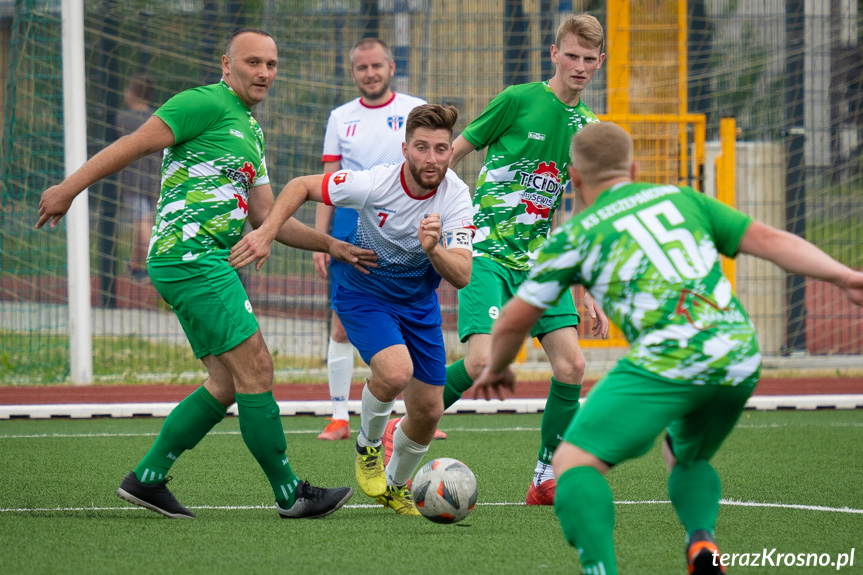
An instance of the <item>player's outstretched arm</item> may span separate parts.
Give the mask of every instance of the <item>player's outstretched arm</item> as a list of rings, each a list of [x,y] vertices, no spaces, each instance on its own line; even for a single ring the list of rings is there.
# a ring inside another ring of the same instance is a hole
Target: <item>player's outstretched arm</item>
[[[503,389],[514,390],[515,380],[515,375],[510,366],[524,342],[529,331],[545,310],[529,304],[517,297],[513,297],[504,307],[499,317],[495,322],[492,331],[492,337],[491,348],[488,363],[475,383],[474,388],[474,396],[475,400],[481,392],[486,399],[490,399],[490,391],[493,390],[499,399],[504,399]]]
[[[50,227],[55,228],[60,219],[66,214],[76,196],[94,183],[126,167],[137,159],[166,148],[174,144],[174,134],[164,121],[154,115],[134,132],[117,140],[98,153],[62,182],[44,191],[40,199],[38,210],[39,217],[35,228],[40,228],[46,223],[50,222]]]
[[[257,228],[242,238],[231,250],[228,260],[230,265],[238,269],[257,261],[256,270],[259,270],[269,257],[271,244],[287,221],[306,200],[322,201],[321,184],[324,176],[322,174],[295,178],[284,187],[276,200],[272,203],[272,194],[269,195],[272,206],[263,220]],[[255,193],[254,197],[250,196],[250,212],[253,208],[256,214],[261,210],[260,205],[252,208],[251,203],[267,205],[265,189],[269,186],[259,186],[251,190]],[[253,225],[258,218],[256,215],[252,221]],[[294,238],[282,238],[294,242]],[[313,231],[304,226],[303,228]]]
[[[863,306],[863,273],[857,272],[840,263],[808,241],[795,235],[754,220],[748,229],[740,243],[739,249],[740,253],[752,255],[772,262],[788,272],[803,275],[832,283],[843,289],[847,298],[857,305]]]

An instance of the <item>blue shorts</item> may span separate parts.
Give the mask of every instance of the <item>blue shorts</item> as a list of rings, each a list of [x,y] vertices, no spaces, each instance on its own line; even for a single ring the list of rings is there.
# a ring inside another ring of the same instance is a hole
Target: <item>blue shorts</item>
[[[343,325],[351,343],[359,352],[363,360],[368,364],[378,352],[394,345],[406,345],[413,363],[413,377],[427,384],[442,386],[446,383],[446,357],[442,329],[442,319],[437,294],[427,302],[410,307],[386,301],[364,293],[348,290],[333,281],[332,305]]]

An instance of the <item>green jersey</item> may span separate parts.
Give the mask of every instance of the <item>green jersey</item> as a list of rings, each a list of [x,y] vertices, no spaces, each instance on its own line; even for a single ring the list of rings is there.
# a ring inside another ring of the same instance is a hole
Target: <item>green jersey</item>
[[[755,385],[760,365],[760,356],[755,330],[722,270],[719,253],[733,258],[752,218],[690,188],[642,183],[622,184],[601,193],[594,204],[554,231],[539,253],[535,267],[516,295],[526,302],[541,308],[551,307],[571,284],[585,285],[632,346],[626,358],[640,368],[667,379],[694,384]]]
[[[571,108],[560,101],[545,81],[507,87],[484,110],[461,134],[478,149],[488,146],[485,162],[478,177],[473,203],[475,212],[474,221],[477,230],[474,240],[474,255],[489,258],[509,268],[524,271],[530,269],[538,249],[549,233],[550,224],[567,183],[570,148],[573,135],[586,124],[599,121],[583,102]]]
[[[251,188],[269,183],[264,154],[263,132],[251,112],[228,85],[223,82],[188,90],[175,95],[154,113],[174,131],[175,144],[166,150],[162,164],[162,185],[147,261],[164,263],[194,260],[203,254],[218,250],[228,250],[240,239],[247,218],[249,192]]]

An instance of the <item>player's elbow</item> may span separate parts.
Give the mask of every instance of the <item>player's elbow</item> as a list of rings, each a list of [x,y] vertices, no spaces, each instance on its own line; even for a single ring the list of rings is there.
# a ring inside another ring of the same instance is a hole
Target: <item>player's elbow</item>
[[[449,282],[457,289],[461,289],[465,287],[469,284],[471,277],[471,268],[469,265],[466,270],[459,270],[459,272],[455,274],[453,278],[449,279]]]
[[[450,283],[457,289],[461,289],[467,286],[470,280],[470,273],[465,276],[461,276],[457,278],[450,280]]]
[[[247,221],[253,229],[257,229],[262,225],[266,215],[266,212],[258,209],[253,208],[253,204],[249,204]]]

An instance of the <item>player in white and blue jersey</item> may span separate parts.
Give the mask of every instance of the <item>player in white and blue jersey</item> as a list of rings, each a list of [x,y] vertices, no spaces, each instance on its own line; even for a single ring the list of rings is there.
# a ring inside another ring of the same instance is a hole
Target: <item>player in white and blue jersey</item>
[[[328,120],[324,139],[322,160],[324,173],[332,173],[341,169],[364,170],[386,163],[399,163],[403,160],[402,144],[405,140],[405,121],[411,109],[428,102],[413,96],[391,91],[390,81],[394,74],[396,65],[389,46],[378,38],[363,38],[350,50],[350,76],[360,92],[360,96],[332,110]],[[350,438],[348,402],[353,369],[354,351],[338,315],[333,311],[331,316],[329,340],[327,350],[327,375],[332,408],[332,418],[318,438],[322,440],[341,440]],[[344,241],[355,231],[357,223],[357,213],[355,209],[318,204],[316,212],[315,229]],[[320,277],[326,279],[329,275],[330,256],[324,254],[313,254],[315,269]],[[437,431],[436,439],[446,438],[445,434]]]
[[[361,171],[341,170],[334,173],[296,178],[285,187],[261,227],[243,238],[232,251],[229,262],[238,269],[257,260],[258,269],[269,256],[271,243],[279,226],[307,200],[357,209],[360,215],[356,232],[349,238],[350,242],[376,251],[379,265],[367,273],[355,273],[338,263],[333,269],[337,282],[332,304],[344,324],[351,341],[373,372],[363,390],[360,433],[357,440],[356,475],[363,492],[402,515],[418,515],[407,482],[427,451],[443,411],[443,388],[446,377],[446,362],[439,304],[435,289],[443,278],[459,289],[468,283],[471,274],[473,221],[469,188],[447,167],[452,154],[451,139],[458,111],[449,106],[421,105],[410,112],[406,124],[406,141],[402,146],[404,162]],[[386,466],[380,444],[396,397],[404,391],[406,415],[394,432],[392,456]]]

